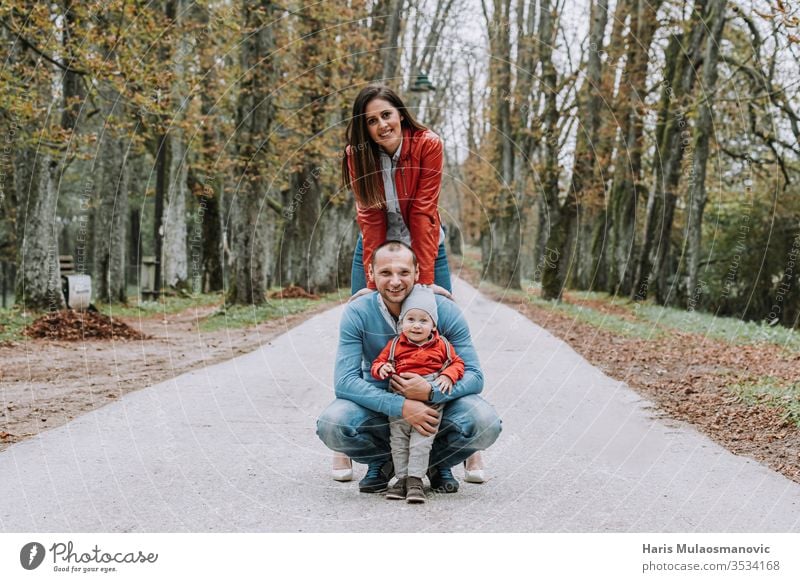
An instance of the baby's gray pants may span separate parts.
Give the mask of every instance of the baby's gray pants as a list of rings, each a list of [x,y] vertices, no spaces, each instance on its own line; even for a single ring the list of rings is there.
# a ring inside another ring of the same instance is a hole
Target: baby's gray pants
[[[436,433],[429,436],[423,436],[401,417],[389,417],[390,425],[390,443],[395,473],[398,478],[413,477],[424,478],[429,465],[429,457]],[[429,405],[438,411],[443,408],[443,404]]]

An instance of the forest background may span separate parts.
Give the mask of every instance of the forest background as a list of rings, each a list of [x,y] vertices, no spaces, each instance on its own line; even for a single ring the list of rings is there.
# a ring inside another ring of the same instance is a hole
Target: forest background
[[[777,0],[585,0],[379,0],[343,2],[197,1],[38,2],[11,0],[0,6],[0,259],[3,263],[4,303],[42,311],[62,308],[60,256],[72,255],[74,272],[92,275],[95,298],[106,303],[129,301],[140,293],[143,257],[154,257],[157,292],[193,294],[223,291],[229,304],[262,304],[270,287],[297,285],[316,294],[347,286],[357,232],[352,194],[339,185],[345,128],[355,94],[368,82],[383,82],[399,91],[420,120],[442,136],[447,154],[441,206],[451,255],[472,244],[480,249],[480,278],[506,289],[534,288],[546,299],[559,299],[565,290],[602,291],[637,302],[645,301],[795,328],[800,316],[800,150],[799,89],[800,20],[797,6]]]

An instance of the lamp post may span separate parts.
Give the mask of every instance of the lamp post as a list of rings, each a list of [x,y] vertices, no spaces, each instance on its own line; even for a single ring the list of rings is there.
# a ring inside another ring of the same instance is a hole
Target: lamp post
[[[436,91],[436,87],[431,82],[427,74],[420,71],[416,76],[413,83],[409,89],[411,93],[408,105],[411,109],[416,111],[418,119],[424,119],[422,103],[422,94]]]
[[[416,77],[414,83],[410,89],[413,92],[421,92],[436,91],[436,89],[429,79],[427,73],[420,72]]]

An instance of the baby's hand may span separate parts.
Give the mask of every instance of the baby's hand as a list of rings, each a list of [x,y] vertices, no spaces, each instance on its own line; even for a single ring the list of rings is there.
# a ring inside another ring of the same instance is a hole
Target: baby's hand
[[[386,379],[390,375],[395,373],[395,370],[392,364],[387,362],[379,368],[379,373],[380,379]]]
[[[434,380],[434,384],[436,384],[441,392],[445,394],[449,394],[452,392],[453,382],[449,377],[444,375],[440,375]]]

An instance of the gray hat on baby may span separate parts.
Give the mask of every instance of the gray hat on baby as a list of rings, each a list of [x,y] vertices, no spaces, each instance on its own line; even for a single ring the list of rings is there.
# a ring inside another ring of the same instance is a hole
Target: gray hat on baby
[[[433,320],[434,324],[438,326],[438,312],[436,300],[433,292],[431,288],[420,284],[416,284],[411,293],[403,302],[400,317],[401,322],[408,311],[412,309],[420,309],[428,313]]]

